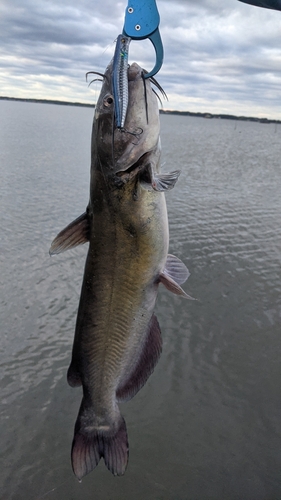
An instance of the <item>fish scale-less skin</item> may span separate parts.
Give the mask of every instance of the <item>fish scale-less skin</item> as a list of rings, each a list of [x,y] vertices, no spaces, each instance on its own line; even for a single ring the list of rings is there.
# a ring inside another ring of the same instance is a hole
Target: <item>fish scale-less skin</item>
[[[168,230],[164,194],[148,191],[140,186],[135,209],[128,212],[128,204],[132,204],[133,183],[128,183],[123,189],[122,201],[120,203],[120,190],[107,191],[108,185],[104,181],[103,176],[99,175],[99,183],[95,182],[94,205],[99,207],[97,213],[93,212],[91,231],[90,247],[86,263],[84,281],[82,290],[73,350],[76,367],[80,373],[84,389],[84,396],[90,400],[93,412],[97,420],[114,418],[115,395],[119,384],[132,372],[153,311],[158,285],[154,283],[165,264],[168,247]],[[105,203],[110,193],[110,204]]]
[[[108,469],[115,475],[123,475],[127,467],[129,450],[126,424],[117,403],[130,400],[145,384],[158,362],[162,348],[161,328],[153,311],[160,281],[169,291],[191,299],[180,286],[190,274],[184,264],[176,257],[168,254],[168,225],[165,198],[163,192],[173,187],[179,175],[179,170],[164,174],[160,173],[160,130],[158,104],[148,79],[144,79],[142,69],[134,62],[128,70],[129,105],[124,130],[115,127],[114,100],[112,93],[112,80],[113,62],[106,69],[102,88],[96,107],[92,133],[90,199],[87,211],[62,230],[52,242],[50,253],[59,253],[89,240],[90,245],[86,261],[72,353],[72,359],[67,376],[69,384],[73,387],[83,386],[83,396],[74,431],[71,456],[74,473],[79,480],[94,469],[102,457]]]
[[[119,410],[118,403],[130,400],[145,384],[158,362],[162,348],[161,328],[153,311],[160,281],[172,293],[191,299],[181,287],[189,275],[187,268],[177,257],[168,254],[168,223],[164,192],[173,188],[180,172],[160,173],[160,130],[158,104],[149,80],[143,78],[143,70],[134,62],[128,69],[129,104],[124,130],[115,127],[113,86],[112,82],[113,62],[106,69],[100,95],[96,106],[92,132],[90,198],[87,210],[62,230],[52,242],[49,254],[55,254],[89,241],[90,245],[86,261],[75,332],[71,362],[67,376],[69,384],[73,387],[83,386],[83,396],[75,426],[71,454],[73,471],[79,480],[94,469],[103,457],[106,466],[115,475],[123,475],[127,467],[129,451],[126,423]]]

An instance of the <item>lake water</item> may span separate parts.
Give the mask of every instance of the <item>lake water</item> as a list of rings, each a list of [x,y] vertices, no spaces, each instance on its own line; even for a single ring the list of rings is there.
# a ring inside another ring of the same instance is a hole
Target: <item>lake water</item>
[[[92,500],[272,500],[281,498],[281,139],[280,125],[174,116],[161,116],[164,171],[181,168],[182,173],[175,189],[166,195],[170,225],[170,250],[186,263],[192,275],[183,288],[199,301],[186,301],[160,288],[156,310],[164,340],[163,353],[155,372],[141,392],[121,409],[127,423],[130,447],[130,461],[125,477],[114,478],[102,463],[79,484],[71,470],[70,457],[73,429],[81,399],[81,390],[68,387],[65,375],[69,364],[87,245],[51,258],[47,255],[50,243],[59,230],[84,211],[88,201],[91,128],[93,109],[40,104],[0,101],[0,114],[1,302],[0,370],[1,378],[1,466],[0,471],[1,499]]]

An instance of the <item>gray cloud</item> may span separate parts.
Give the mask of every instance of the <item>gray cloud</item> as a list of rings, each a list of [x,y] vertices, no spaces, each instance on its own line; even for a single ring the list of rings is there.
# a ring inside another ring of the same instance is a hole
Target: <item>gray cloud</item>
[[[280,117],[278,112],[281,80],[281,60],[280,13],[257,8],[232,0],[227,2],[220,0],[158,0],[158,7],[161,17],[160,29],[165,51],[164,65],[157,77],[169,95],[170,101],[164,107],[202,111],[223,112]],[[0,8],[0,75],[1,95],[42,98],[58,98],[69,100],[92,101],[95,91],[87,88],[84,82],[85,72],[94,69],[103,71],[114,51],[114,39],[122,30],[126,1],[102,0],[80,0],[78,4],[72,0],[24,0],[2,0]],[[130,60],[135,60],[149,70],[154,66],[155,54],[152,46],[148,40],[131,43]]]

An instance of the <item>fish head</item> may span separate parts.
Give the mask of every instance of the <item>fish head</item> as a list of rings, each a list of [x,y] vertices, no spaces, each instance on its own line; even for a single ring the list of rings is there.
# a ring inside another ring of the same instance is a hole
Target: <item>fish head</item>
[[[149,80],[144,78],[144,70],[136,63],[131,64],[128,68],[128,108],[125,123],[123,128],[116,128],[114,109],[113,82],[113,61],[111,61],[105,73],[102,87],[95,111],[92,139],[92,158],[98,159],[98,164],[102,166],[103,172],[106,168],[113,174],[121,175],[140,161],[141,158],[157,148],[159,144],[160,127],[159,118],[159,112],[157,98]]]

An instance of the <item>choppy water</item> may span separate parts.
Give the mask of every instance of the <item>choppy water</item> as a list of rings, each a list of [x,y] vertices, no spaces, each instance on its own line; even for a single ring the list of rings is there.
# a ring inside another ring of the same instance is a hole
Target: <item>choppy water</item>
[[[2,499],[99,500],[199,500],[219,499],[268,500],[281,498],[281,297],[280,293],[281,237],[281,171],[280,160],[281,128],[265,124],[173,116],[161,116],[164,170],[182,169],[182,174],[176,188],[167,195],[170,226],[170,251],[185,261],[192,275],[184,288],[199,301],[188,302],[161,289],[156,311],[164,338],[164,351],[155,372],[138,396],[121,408],[127,423],[130,446],[130,463],[124,478],[114,478],[101,462],[99,467],[79,484],[71,473],[70,456],[73,428],[81,398],[80,390],[71,389],[66,382],[86,250],[84,246],[51,259],[48,254],[49,243],[59,230],[85,210],[88,198],[92,109],[0,101],[0,120],[1,294],[0,372],[1,380],[0,494]]]

